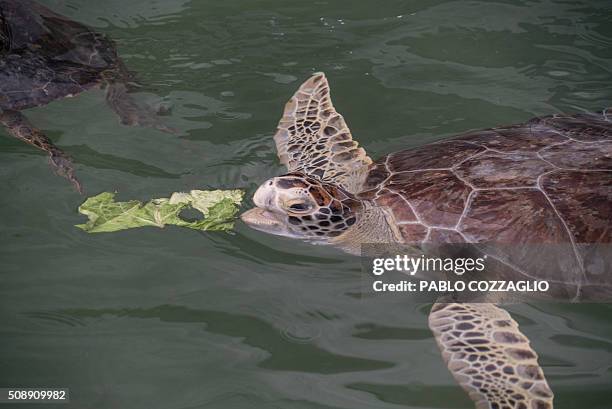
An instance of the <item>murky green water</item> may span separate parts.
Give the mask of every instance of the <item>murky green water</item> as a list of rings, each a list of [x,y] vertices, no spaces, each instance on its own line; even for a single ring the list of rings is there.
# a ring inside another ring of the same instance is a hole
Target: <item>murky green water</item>
[[[91,237],[71,226],[82,221],[75,209],[83,199],[65,181],[51,174],[44,155],[0,132],[0,386],[45,386],[70,387],[73,408],[436,408],[471,408],[471,403],[451,380],[426,325],[427,309],[389,299],[360,300],[359,260],[329,249],[271,237],[238,225],[235,234],[203,234],[178,228],[137,230]],[[45,5],[114,37],[123,58],[144,85],[137,97],[140,101],[173,107],[167,121],[184,132],[179,137],[119,125],[99,90],[28,111],[27,115],[73,157],[88,194],[117,189],[120,198],[148,198],[194,188],[246,188],[250,195],[261,181],[281,172],[271,138],[282,107],[301,81],[315,70],[328,73],[336,105],[372,158],[403,147],[420,145],[464,130],[524,121],[535,115],[566,111],[596,110],[612,105],[612,6],[608,0],[583,2],[553,1],[310,1],[46,0]],[[548,305],[511,308],[538,351],[556,398],[556,408],[612,408],[612,307],[603,305]]]

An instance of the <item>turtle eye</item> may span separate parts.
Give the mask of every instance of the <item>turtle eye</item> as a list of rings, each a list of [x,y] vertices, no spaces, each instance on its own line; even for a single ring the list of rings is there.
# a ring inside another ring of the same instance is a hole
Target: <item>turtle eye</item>
[[[311,205],[306,202],[300,201],[299,201],[291,203],[288,207],[288,209],[293,212],[300,213],[306,212],[312,209]]]

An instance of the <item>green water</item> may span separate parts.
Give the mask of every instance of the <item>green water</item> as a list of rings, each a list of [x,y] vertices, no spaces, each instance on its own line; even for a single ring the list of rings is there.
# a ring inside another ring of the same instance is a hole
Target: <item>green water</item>
[[[198,408],[354,408],[472,408],[446,369],[426,325],[427,307],[400,302],[396,297],[360,300],[359,260],[330,249],[264,235],[238,223],[235,234],[206,234],[178,228],[142,229],[104,235],[88,235],[72,227],[83,220],[75,210],[83,199],[63,180],[51,174],[43,154],[0,132],[0,387],[69,386],[72,400],[65,408],[193,409]],[[167,122],[183,131],[179,137],[120,125],[97,90],[25,112],[29,118],[72,156],[88,194],[116,190],[122,199],[160,197],[177,190],[243,187],[250,197],[259,183],[281,171],[271,138],[283,105],[300,83],[314,71],[326,71],[338,110],[344,114],[354,134],[372,157],[446,137],[464,130],[520,122],[541,114],[595,110],[612,105],[612,4],[608,1],[363,1],[45,0],[46,5],[115,38],[122,56],[144,86],[135,98],[145,103],[172,107]],[[536,348],[556,398],[555,408],[612,408],[612,307],[604,305],[549,305],[518,305],[511,309]]]

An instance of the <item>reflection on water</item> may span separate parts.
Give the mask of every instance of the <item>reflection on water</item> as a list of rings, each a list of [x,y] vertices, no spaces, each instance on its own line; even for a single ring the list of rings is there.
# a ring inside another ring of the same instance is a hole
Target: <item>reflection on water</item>
[[[109,235],[89,236],[71,226],[82,221],[75,209],[83,199],[61,180],[48,172],[45,157],[0,131],[0,283],[0,386],[69,386],[75,408],[469,408],[471,404],[447,372],[426,325],[428,308],[390,299],[360,298],[359,260],[333,250],[267,236],[238,225],[235,234],[206,234],[172,228],[135,230]],[[593,110],[612,105],[612,8],[608,1],[573,2],[553,1],[507,2],[503,1],[353,2],[350,7],[339,2],[141,0],[137,1],[45,0],[45,5],[110,35],[142,86],[135,97],[144,104],[169,107],[168,123],[182,131],[179,136],[119,125],[98,91],[27,111],[29,118],[72,156],[88,193],[117,190],[121,196],[144,199],[195,188],[247,188],[249,196],[261,181],[281,172],[271,138],[282,107],[300,81],[318,69],[328,73],[337,107],[372,158],[400,148],[424,144],[465,130],[523,121],[534,115]],[[560,408],[609,408],[612,401],[612,308],[607,305],[545,305],[515,305],[512,310],[539,353]]]

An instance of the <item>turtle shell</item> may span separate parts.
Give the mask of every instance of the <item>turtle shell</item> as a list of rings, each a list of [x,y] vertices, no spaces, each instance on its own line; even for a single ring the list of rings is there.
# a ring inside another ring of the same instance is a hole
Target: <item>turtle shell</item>
[[[103,35],[95,32],[86,26],[58,14],[30,0],[0,0],[0,80],[0,109],[10,109],[19,110],[48,103],[59,98],[73,95],[98,85],[105,79],[110,79],[124,76],[124,70],[112,42]]]
[[[571,282],[582,292],[589,286],[612,286],[612,277],[594,268],[589,271],[590,243],[610,244],[612,239],[612,113],[609,109],[602,114],[581,114],[573,116],[554,115],[535,119],[523,124],[470,132],[432,144],[391,154],[372,164],[360,197],[372,200],[389,210],[405,243],[529,243],[566,245],[563,262],[570,266],[560,277],[542,277],[566,283]],[[537,246],[531,245],[530,256],[523,247],[521,257],[533,264]],[[529,266],[515,268],[531,276],[539,276],[537,271],[525,271]]]

